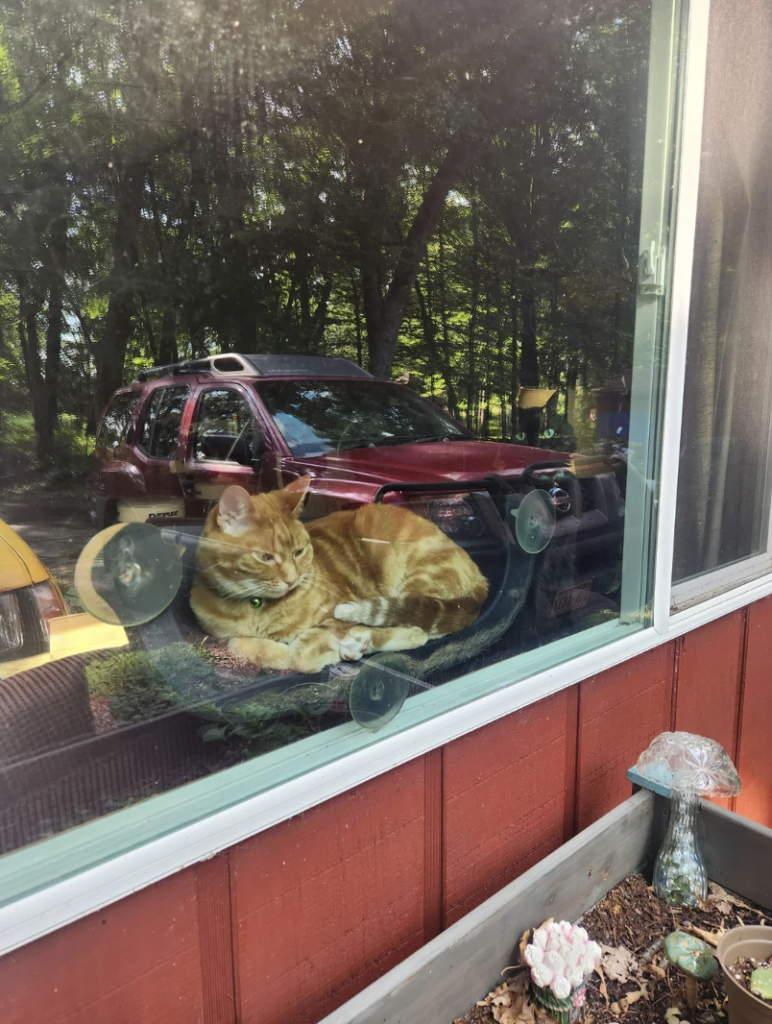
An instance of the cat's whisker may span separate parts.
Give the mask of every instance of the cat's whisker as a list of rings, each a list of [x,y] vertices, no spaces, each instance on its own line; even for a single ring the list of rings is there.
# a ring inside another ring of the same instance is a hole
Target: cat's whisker
[[[317,578],[310,581],[308,589],[310,591],[313,587],[317,587],[322,592],[327,594],[338,602],[344,595],[342,589],[329,584],[325,584]]]

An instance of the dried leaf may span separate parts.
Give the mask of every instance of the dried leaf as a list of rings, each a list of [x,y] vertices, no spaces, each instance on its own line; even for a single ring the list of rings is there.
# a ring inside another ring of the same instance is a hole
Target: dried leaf
[[[696,926],[686,925],[682,925],[681,927],[713,946],[717,946],[718,942],[725,933],[725,929],[721,929],[720,931],[715,933],[707,931]]]
[[[596,972],[600,979],[599,991],[605,1001],[607,1008],[609,1005],[609,998],[605,979],[601,965],[599,964],[596,968]]]
[[[602,948],[603,954],[601,963],[606,974],[609,978],[623,983],[629,980],[631,972],[634,972],[637,965],[634,955],[624,946],[610,947],[603,944]]]
[[[651,963],[645,969],[659,978],[662,978],[666,977],[667,972],[657,964]]]
[[[619,1003],[615,1002],[611,1004],[610,1009],[613,1014],[617,1016],[621,1015],[622,1010]]]
[[[536,1024],[536,1020],[535,1007],[533,1003],[526,1001],[523,1006],[520,1013],[514,1018],[516,1024]]]
[[[622,1001],[625,1006],[628,1007],[636,1002],[644,996],[648,999],[647,982],[642,982],[639,990],[626,993]]]
[[[670,1007],[666,1010],[665,1017],[666,1024],[682,1024],[680,1018],[681,1010],[676,1007]]]
[[[744,909],[752,909],[749,904],[734,894],[729,892],[715,882],[709,882],[709,900],[714,901],[719,900]]]
[[[514,1006],[508,1008],[503,1011],[500,1020],[500,1024],[531,1024],[533,1021],[533,1014],[529,1015],[521,1010],[517,1011]]]

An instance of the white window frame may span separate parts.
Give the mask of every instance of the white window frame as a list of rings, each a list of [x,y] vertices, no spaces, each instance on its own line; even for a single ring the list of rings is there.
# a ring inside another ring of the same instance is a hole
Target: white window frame
[[[588,651],[572,638],[556,642],[555,664],[528,675],[529,654],[485,670],[498,688],[475,697],[475,672],[456,681],[464,702],[410,725],[410,708],[406,706],[409,727],[396,730],[392,721],[375,743],[346,752],[345,742],[333,749],[323,733],[311,740],[263,756],[293,765],[294,777],[245,798],[237,794],[240,768],[249,771],[249,763],[184,788],[191,793],[205,783],[224,795],[219,810],[149,841],[138,841],[136,847],[52,884],[35,885],[0,908],[0,955],[19,947],[409,761],[574,684],[635,657],[772,592],[772,572],[675,614],[671,614],[672,566],[681,425],[701,143],[710,0],[691,0],[687,38],[680,164],[677,171],[679,197],[673,251],[671,319],[662,435],[660,485],[655,501],[657,516],[651,625],[645,628],[597,626],[598,641],[607,633],[609,642]],[[47,845],[55,839],[5,855],[1,860],[8,876],[20,883],[29,872],[30,854],[45,858]],[[143,809],[163,799],[163,795],[97,822],[115,828],[129,811],[141,826]],[[93,822],[64,834],[67,843],[78,844]],[[429,691],[415,701],[433,700]]]
[[[689,320],[699,178],[710,0],[691,4],[687,62],[692,65],[687,77],[684,101],[683,151],[673,273],[670,345],[668,357],[665,412],[662,430],[660,489],[654,579],[653,624],[658,633],[667,634],[674,628],[680,632],[682,624],[709,621],[772,593],[772,504],[769,491],[772,484],[772,435],[765,483],[767,509],[765,550],[758,553],[679,582],[673,583],[674,542],[679,478],[683,404],[685,391]],[[700,35],[701,59],[696,56],[696,35]],[[702,63],[699,88],[696,83],[698,58]]]

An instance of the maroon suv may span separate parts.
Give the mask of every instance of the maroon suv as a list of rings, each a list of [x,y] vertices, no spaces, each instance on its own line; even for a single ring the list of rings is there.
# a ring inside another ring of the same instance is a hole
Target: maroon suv
[[[557,513],[555,541],[571,541],[571,579],[561,571],[550,586],[553,597],[562,591],[588,589],[605,564],[614,575],[618,570],[624,506],[615,477],[601,465],[578,474],[569,470],[567,456],[523,446],[482,441],[444,412],[403,385],[375,378],[352,362],[339,358],[223,354],[142,372],[135,383],[114,393],[98,430],[93,474],[92,521],[100,528],[116,521],[203,517],[225,488],[236,483],[253,492],[273,489],[307,473],[312,480],[307,512],[310,517],[376,500],[424,500],[424,509],[453,537],[473,544],[485,531],[484,525],[458,493],[468,481],[492,481],[505,489],[537,486],[548,493]],[[577,601],[569,595],[568,608]]]

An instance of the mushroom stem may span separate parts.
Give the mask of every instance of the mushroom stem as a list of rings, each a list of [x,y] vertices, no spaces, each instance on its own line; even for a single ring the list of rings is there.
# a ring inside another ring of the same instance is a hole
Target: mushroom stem
[[[696,1008],[698,996],[698,983],[697,979],[688,975],[685,975],[684,980],[684,989],[686,1001],[689,1008],[692,1009]]]

